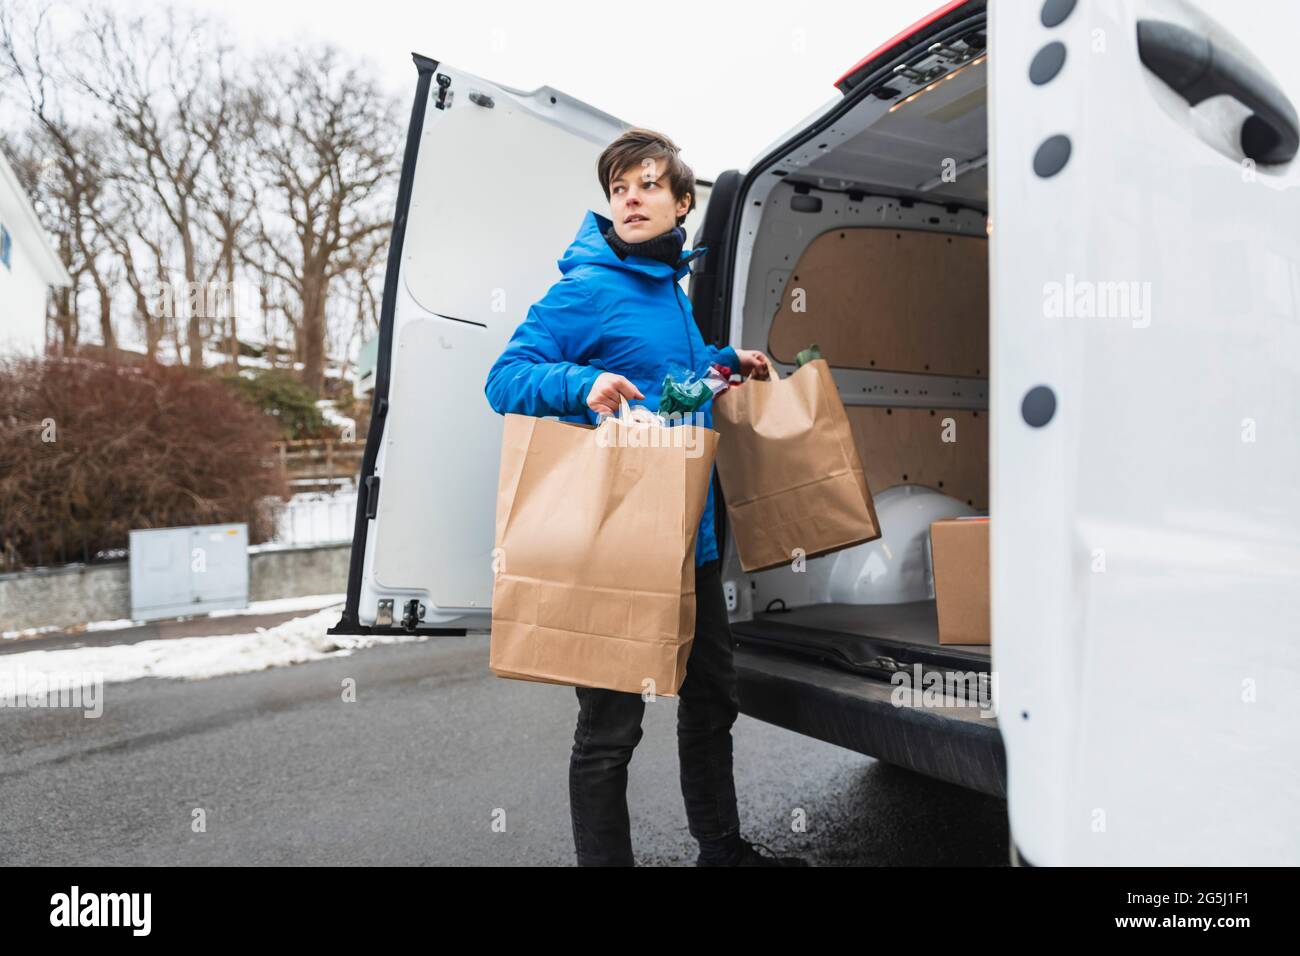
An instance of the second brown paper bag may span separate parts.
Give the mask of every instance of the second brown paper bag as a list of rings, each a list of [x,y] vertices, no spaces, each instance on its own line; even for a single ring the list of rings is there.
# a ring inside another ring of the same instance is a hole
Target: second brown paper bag
[[[878,520],[845,410],[826,360],[816,358],[782,380],[772,364],[770,381],[751,379],[720,394],[714,401],[714,426],[721,436],[716,465],[726,501],[730,533],[734,536],[743,571],[757,571],[845,548],[881,537]]]

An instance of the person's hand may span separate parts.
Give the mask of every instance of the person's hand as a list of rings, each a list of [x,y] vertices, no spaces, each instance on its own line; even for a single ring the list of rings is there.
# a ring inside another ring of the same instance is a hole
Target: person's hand
[[[736,353],[740,363],[740,373],[744,376],[752,375],[755,379],[762,380],[768,379],[770,373],[769,358],[760,350],[737,349]]]
[[[609,372],[603,372],[593,383],[587,395],[587,404],[594,412],[617,415],[620,410],[620,396],[630,399],[644,399],[644,396],[636,386],[624,376]]]

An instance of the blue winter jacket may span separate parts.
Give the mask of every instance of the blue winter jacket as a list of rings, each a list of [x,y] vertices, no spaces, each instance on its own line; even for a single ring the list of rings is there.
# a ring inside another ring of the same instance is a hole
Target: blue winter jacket
[[[690,271],[689,262],[708,251],[706,246],[683,250],[676,268],[661,261],[633,255],[621,260],[602,235],[612,224],[609,218],[587,209],[576,236],[558,262],[562,277],[532,306],[489,372],[484,392],[494,411],[597,424],[600,417],[585,404],[594,379],[606,371],[626,376],[646,398],[632,402],[657,410],[665,373],[680,366],[704,376],[714,361],[738,371],[739,361],[733,348],[705,345],[694,319],[690,302],[678,283]],[[696,565],[718,558],[713,516],[714,499],[712,479],[697,536]],[[705,426],[712,427],[711,401],[702,410]]]

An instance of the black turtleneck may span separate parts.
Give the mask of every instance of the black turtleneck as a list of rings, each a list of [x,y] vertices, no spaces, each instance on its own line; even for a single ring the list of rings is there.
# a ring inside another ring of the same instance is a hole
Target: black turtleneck
[[[663,262],[675,267],[680,259],[685,240],[685,231],[683,227],[677,226],[662,234],[640,242],[628,243],[618,236],[613,224],[602,234],[621,260],[630,255],[640,256]]]

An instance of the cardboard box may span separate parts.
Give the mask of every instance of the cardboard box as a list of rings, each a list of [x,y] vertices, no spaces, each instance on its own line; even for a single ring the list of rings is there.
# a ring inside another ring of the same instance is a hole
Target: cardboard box
[[[930,529],[940,644],[991,644],[989,556],[989,517],[970,517],[939,520],[932,523]]]

